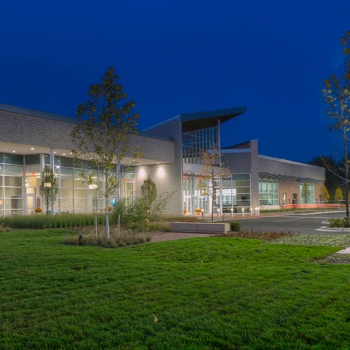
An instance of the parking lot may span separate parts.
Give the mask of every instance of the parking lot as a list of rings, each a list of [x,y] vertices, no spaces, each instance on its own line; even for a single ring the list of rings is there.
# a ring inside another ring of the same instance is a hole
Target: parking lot
[[[350,229],[332,228],[327,228],[327,220],[338,217],[342,218],[345,217],[345,212],[330,212],[324,213],[297,214],[284,213],[274,214],[263,214],[259,216],[247,216],[243,217],[235,213],[233,218],[226,217],[225,220],[232,220],[241,223],[241,229],[245,230],[266,231],[287,231],[295,233],[308,234],[321,234],[325,235],[344,234],[350,234]]]

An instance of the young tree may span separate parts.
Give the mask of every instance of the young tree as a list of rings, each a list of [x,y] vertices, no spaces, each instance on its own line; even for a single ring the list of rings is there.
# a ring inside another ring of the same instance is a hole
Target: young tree
[[[100,187],[97,177],[94,171],[81,170],[82,181],[93,186],[101,192],[105,199],[106,227],[106,238],[109,239],[109,229],[108,206],[110,196],[120,187],[121,181],[123,175],[120,169],[120,165],[123,158],[127,156],[140,157],[141,155],[137,147],[133,147],[129,142],[129,135],[137,133],[136,125],[139,118],[138,114],[132,112],[135,105],[134,101],[127,101],[127,95],[123,90],[123,85],[117,83],[118,77],[114,72],[114,68],[112,67],[107,69],[100,84],[91,85],[88,91],[88,99],[83,104],[79,105],[77,111],[78,123],[71,133],[72,141],[76,148],[73,152],[76,159],[84,158],[88,160],[104,174],[104,187]]]
[[[320,191],[322,199],[324,202],[328,202],[330,198],[330,195],[326,186],[323,186]]]
[[[348,162],[348,133],[350,126],[350,78],[350,30],[340,39],[344,48],[343,51],[345,58],[344,66],[338,78],[335,74],[331,74],[328,79],[325,80],[326,89],[323,90],[324,98],[328,108],[328,114],[333,123],[328,126],[329,130],[337,130],[340,134],[343,144],[343,153],[344,183],[346,203],[346,216],[349,217],[349,207],[348,198],[349,190],[348,183],[349,179]]]
[[[222,179],[227,178],[231,176],[231,170],[225,166],[224,162],[222,162],[222,155],[219,147],[215,146],[212,150],[208,150],[202,154],[202,158],[201,171],[206,182],[207,187],[202,189],[211,196],[212,202],[211,218],[213,223],[213,215],[214,203],[216,196],[217,189],[219,189],[220,199],[221,202],[222,188]]]
[[[157,188],[155,184],[152,180],[150,175],[149,174],[147,179],[146,179],[141,187],[141,193],[142,199],[149,213],[151,212],[151,207],[152,203],[156,200],[157,196]]]
[[[310,198],[311,192],[309,188],[309,184],[307,182],[303,182],[302,184],[301,193],[301,197],[302,197],[305,204],[307,204],[309,202]]]
[[[46,207],[46,212],[48,216],[50,206],[53,202],[54,203],[57,197],[58,189],[57,179],[55,178],[54,173],[52,168],[46,165],[45,165],[44,169],[42,172],[41,177],[41,181],[40,185],[39,190],[40,195],[42,196]]]
[[[340,201],[344,200],[343,194],[341,189],[338,187],[335,192],[335,196],[334,196],[336,201]]]

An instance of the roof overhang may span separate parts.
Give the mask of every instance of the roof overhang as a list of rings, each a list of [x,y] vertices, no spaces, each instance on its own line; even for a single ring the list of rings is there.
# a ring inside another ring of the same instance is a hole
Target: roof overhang
[[[277,174],[270,173],[266,172],[259,172],[259,178],[265,180],[280,180],[288,177],[287,175]]]
[[[182,125],[182,131],[185,132],[190,131],[212,127],[218,125],[218,122],[223,123],[242,114],[246,112],[246,107],[236,107],[238,108],[233,108],[218,110],[202,112],[182,114],[179,115]]]

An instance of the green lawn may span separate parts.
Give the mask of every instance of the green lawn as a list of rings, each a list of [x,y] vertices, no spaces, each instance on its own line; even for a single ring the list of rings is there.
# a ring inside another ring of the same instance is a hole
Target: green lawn
[[[0,349],[338,349],[350,349],[350,265],[334,265],[315,262],[340,249],[333,247],[315,247],[262,244],[258,241],[229,238],[200,238],[147,244],[118,249],[72,246],[62,244],[66,232],[57,230],[17,231],[0,234]]]

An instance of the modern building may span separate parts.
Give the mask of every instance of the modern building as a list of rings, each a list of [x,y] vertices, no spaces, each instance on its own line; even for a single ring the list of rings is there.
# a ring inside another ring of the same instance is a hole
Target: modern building
[[[197,113],[182,114],[158,124],[130,137],[131,144],[140,145],[143,157],[135,163],[131,157],[124,158],[122,164],[126,173],[120,191],[111,198],[111,206],[121,197],[134,198],[140,196],[140,188],[147,176],[151,175],[158,188],[158,192],[174,192],[168,211],[173,214],[194,213],[198,207],[208,214],[212,210],[240,212],[243,208],[248,211],[252,208],[275,208],[302,203],[301,186],[306,182],[310,191],[310,202],[317,202],[325,179],[325,170],[319,167],[258,155],[258,142],[254,140],[228,147],[221,147],[220,130],[223,122],[227,128],[233,123],[232,119],[244,113],[244,107]],[[37,206],[45,210],[39,191],[41,173],[45,165],[52,166],[59,185],[58,196],[53,209],[58,213],[68,212],[77,213],[99,212],[105,208],[103,196],[96,190],[83,183],[80,177],[80,165],[87,169],[92,169],[93,165],[84,159],[75,165],[72,152],[73,146],[70,134],[77,119],[8,105],[0,104],[0,215],[29,215]],[[223,180],[215,189],[214,209],[212,206],[211,195],[202,189],[203,176],[201,166],[203,152],[212,150],[213,145],[219,145],[224,159],[232,174]],[[102,189],[104,185],[103,172],[93,168]]]

